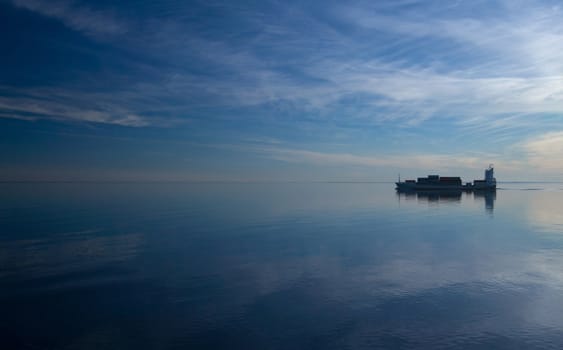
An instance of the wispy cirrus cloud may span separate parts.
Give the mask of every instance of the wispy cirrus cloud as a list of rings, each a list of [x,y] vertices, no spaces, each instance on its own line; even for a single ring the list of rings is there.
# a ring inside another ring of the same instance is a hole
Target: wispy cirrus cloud
[[[392,12],[388,8],[401,9],[404,4],[366,4],[359,2],[336,8],[319,18],[305,8],[289,4],[283,7],[272,5],[279,17],[250,8],[214,4],[211,8],[240,21],[241,30],[260,30],[247,38],[235,29],[231,32],[220,31],[223,20],[215,19],[204,27],[192,26],[173,16],[139,21],[153,29],[129,33],[131,22],[120,19],[109,10],[96,8],[77,2],[59,1],[49,3],[37,0],[13,0],[17,6],[60,20],[71,29],[93,35],[114,35],[125,48],[134,47],[135,52],[158,58],[176,67],[173,71],[165,70],[155,79],[136,78],[154,92],[163,87],[179,110],[189,113],[194,105],[237,107],[267,107],[272,104],[287,103],[295,110],[322,117],[327,114],[342,114],[339,110],[347,110],[346,118],[357,118],[382,122],[404,120],[415,124],[436,116],[463,119],[479,116],[494,118],[507,113],[530,114],[563,112],[563,81],[559,73],[563,67],[561,11],[557,8],[530,3],[517,9],[499,1],[503,13],[496,17],[458,15],[448,6],[421,7],[421,12]],[[333,23],[343,23],[358,29],[353,32],[344,30]],[[429,59],[425,51],[438,46],[435,59]],[[198,61],[199,72],[185,68]],[[186,15],[181,6],[174,4],[176,11]],[[377,38],[370,47],[370,37]],[[408,1],[409,6],[420,4]]]
[[[39,94],[36,87],[22,88],[21,96],[3,96],[0,117],[41,118],[138,126],[171,125],[166,119],[199,118],[219,119],[227,115],[249,124],[255,117],[284,119],[286,123],[296,125],[301,118],[338,124],[354,121],[361,127],[374,124],[414,126],[433,119],[451,120],[462,138],[490,133],[510,145],[533,125],[530,117],[541,118],[542,128],[561,129],[563,125],[553,116],[563,112],[563,80],[560,75],[563,64],[562,15],[559,8],[540,2],[523,2],[518,8],[507,2],[476,2],[470,5],[481,11],[460,11],[457,3],[447,4],[412,1],[381,3],[352,2],[344,7],[267,3],[260,9],[244,5],[198,3],[188,10],[179,2],[154,5],[158,13],[154,18],[121,18],[110,9],[78,1],[13,0],[17,6],[60,21],[70,28],[120,48],[116,54],[128,66],[141,63],[152,68],[150,75],[124,72],[131,81],[126,89],[113,87],[112,79],[119,80],[119,72],[111,72],[103,77],[109,81],[94,94],[75,90],[75,85],[61,85],[52,90],[46,82]],[[197,19],[197,9],[211,11],[216,17]],[[494,15],[474,15],[495,6]],[[214,111],[205,115],[197,115],[203,109]],[[368,160],[354,159],[358,164]]]
[[[342,32],[302,11],[296,11],[301,22],[314,24],[311,36],[296,37],[300,29],[287,27],[288,19],[276,25],[286,30],[272,34],[264,33],[250,44],[246,43],[236,48],[227,43],[201,40],[197,45],[210,61],[220,63],[232,73],[231,77],[200,79],[188,75],[178,80],[178,89],[183,89],[182,84],[208,91],[224,103],[242,106],[258,106],[275,102],[286,102],[312,115],[326,115],[353,106],[353,111],[345,114],[347,119],[361,118],[383,122],[401,120],[415,123],[434,117],[447,117],[463,121],[469,118],[482,117],[492,120],[503,118],[508,114],[531,115],[563,112],[563,82],[559,74],[563,59],[559,38],[563,28],[558,20],[561,16],[560,10],[549,7],[533,6],[533,15],[528,17],[532,7],[517,8],[507,7],[504,16],[492,18],[431,18],[419,13],[418,20],[394,15],[380,15],[354,3],[345,11],[340,11],[336,18],[360,27],[362,35]],[[276,39],[274,47],[284,47],[297,54],[290,65],[276,65],[257,54],[256,47],[272,42],[274,34]],[[366,48],[366,37],[379,32],[390,32],[400,37],[382,38],[382,46],[392,43],[391,51],[404,52],[400,60],[382,51]],[[436,60],[416,59],[418,52],[448,43],[447,50],[440,50]],[[296,70],[299,75],[285,73],[280,67]],[[425,39],[422,44],[415,44],[412,37]],[[319,43],[320,50],[310,50],[311,45]]]
[[[516,73],[537,73],[545,75],[557,73],[562,66],[561,60],[560,41],[563,29],[560,19],[563,13],[561,7],[540,1],[524,1],[517,4],[507,1],[495,1],[491,2],[473,2],[464,6],[453,4],[428,8],[422,3],[412,9],[395,13],[383,12],[378,4],[337,8],[343,20],[368,32],[383,32],[397,35],[400,42],[416,47],[411,39],[429,38],[451,43],[446,50],[437,52],[439,57],[445,54],[463,61],[471,57],[481,57],[486,60],[479,63],[474,61],[470,70],[463,69],[471,74],[481,69],[495,77],[507,72]],[[428,41],[421,44],[428,45]]]
[[[114,15],[107,11],[96,10],[86,5],[77,3],[73,1],[61,0],[49,1],[49,2],[38,0],[12,0],[12,3],[17,6],[35,12],[44,16],[55,18],[63,23],[70,28],[86,34],[95,36],[124,34],[128,30],[127,26],[123,21],[116,19]]]
[[[101,100],[94,94],[71,93],[67,91],[58,91],[54,89],[40,89],[38,90],[26,90],[23,94],[16,96],[0,96],[0,118],[8,118],[26,120],[46,119],[60,121],[89,122],[111,124],[133,127],[147,126],[151,123],[150,118],[144,117],[132,111],[117,103],[109,103],[108,99]]]

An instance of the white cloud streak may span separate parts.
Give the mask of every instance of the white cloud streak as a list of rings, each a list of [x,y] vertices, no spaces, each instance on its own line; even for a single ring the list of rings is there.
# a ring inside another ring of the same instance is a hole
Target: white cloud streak
[[[61,21],[69,28],[94,36],[124,34],[128,30],[123,22],[116,20],[114,15],[106,11],[95,10],[86,6],[78,6],[75,2],[60,0],[46,2],[38,0],[12,0],[12,3],[17,6],[40,14],[45,16],[54,18]]]
[[[63,92],[54,90],[38,90],[33,92],[28,90],[26,96],[10,97],[4,97],[0,96],[0,118],[6,118],[26,120],[48,119],[62,121],[87,122],[111,124],[134,127],[146,126],[150,124],[150,119],[137,114],[115,103],[108,103],[107,99],[103,101],[99,101],[95,95],[88,96],[84,94]]]

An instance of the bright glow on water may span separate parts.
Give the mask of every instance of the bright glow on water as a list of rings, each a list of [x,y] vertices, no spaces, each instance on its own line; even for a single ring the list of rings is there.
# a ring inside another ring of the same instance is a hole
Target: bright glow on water
[[[496,194],[463,193],[445,194],[396,194],[392,184],[294,184],[0,184],[0,331],[6,348],[52,349],[170,349],[255,349],[492,348],[562,348],[563,336],[563,184],[500,184]]]

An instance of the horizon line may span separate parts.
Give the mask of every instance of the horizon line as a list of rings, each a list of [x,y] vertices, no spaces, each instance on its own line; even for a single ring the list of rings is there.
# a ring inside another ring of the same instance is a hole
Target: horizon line
[[[14,183],[24,184],[57,183],[61,184],[66,183],[86,184],[90,183],[109,184],[148,183],[168,183],[172,184],[177,183],[192,183],[197,184],[202,183],[215,184],[228,183],[237,184],[270,183],[359,183],[394,183],[397,181],[385,180],[376,180],[372,181],[368,180],[0,180],[0,184],[10,184]],[[514,183],[543,183],[547,184],[552,183],[563,183],[563,180],[559,181],[543,181],[521,180],[511,180],[507,181],[497,181],[497,183],[503,183],[507,184]]]

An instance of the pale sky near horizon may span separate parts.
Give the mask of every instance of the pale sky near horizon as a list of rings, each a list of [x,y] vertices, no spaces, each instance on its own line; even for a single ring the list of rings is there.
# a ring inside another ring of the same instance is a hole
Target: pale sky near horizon
[[[0,180],[96,180],[297,181],[321,180],[384,181],[430,174],[459,175],[466,181],[482,177],[483,169],[494,162],[498,180],[563,181],[563,10],[557,1],[258,1],[84,1],[0,0],[0,147]]]

